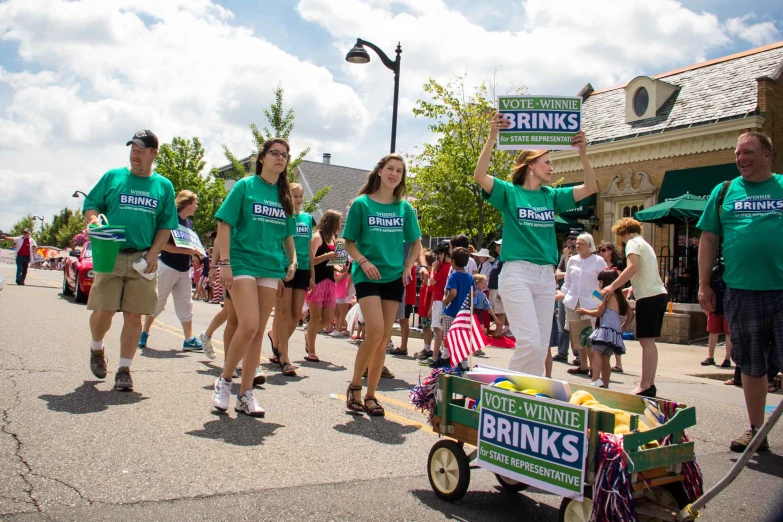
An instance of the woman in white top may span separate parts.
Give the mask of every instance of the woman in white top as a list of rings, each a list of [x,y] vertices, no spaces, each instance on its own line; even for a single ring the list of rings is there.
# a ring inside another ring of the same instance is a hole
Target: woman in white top
[[[641,224],[633,218],[623,218],[611,229],[626,245],[625,249],[627,266],[616,281],[602,290],[603,295],[608,295],[621,288],[627,281],[631,281],[633,294],[636,301],[636,337],[642,347],[643,353],[641,383],[632,393],[642,396],[655,397],[657,392],[654,382],[658,359],[657,348],[655,338],[660,336],[669,297],[659,275],[657,258],[652,247],[641,236]]]
[[[576,308],[594,309],[597,303],[591,299],[592,292],[598,288],[598,274],[607,268],[606,263],[603,258],[595,254],[595,245],[592,235],[583,232],[576,238],[576,246],[577,254],[569,258],[566,267],[565,281],[561,291],[564,296],[563,302],[566,314],[565,330],[570,332],[570,322],[581,319],[589,319],[593,327],[595,326],[595,318],[585,315],[581,315],[576,312]],[[580,346],[577,347],[581,367],[569,369],[567,373],[585,375],[589,374],[588,363],[591,359],[591,350]]]

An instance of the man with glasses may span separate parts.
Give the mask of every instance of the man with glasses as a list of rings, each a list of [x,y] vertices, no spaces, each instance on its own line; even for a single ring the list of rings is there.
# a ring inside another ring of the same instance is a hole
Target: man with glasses
[[[9,240],[14,242],[14,248],[16,252],[16,263],[17,267],[16,278],[16,284],[23,286],[25,283],[29,265],[34,256],[37,244],[31,234],[30,228],[26,228],[21,236],[8,236],[0,232],[0,237],[4,240]]]

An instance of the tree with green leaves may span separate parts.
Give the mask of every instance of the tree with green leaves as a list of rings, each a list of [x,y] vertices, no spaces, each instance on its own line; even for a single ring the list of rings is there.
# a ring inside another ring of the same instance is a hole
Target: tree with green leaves
[[[58,214],[54,215],[49,223],[45,225],[36,238],[40,245],[56,246],[62,248],[68,245],[67,241],[64,245],[59,244],[57,239],[59,231],[67,224],[73,215],[80,212],[64,207]]]
[[[279,83],[274,92],[275,100],[264,112],[271,129],[265,126],[262,132],[255,123],[249,124],[256,150],[268,139],[276,137],[283,138],[290,142],[290,136],[295,126],[295,109],[285,109],[284,102],[284,89]],[[227,146],[223,145],[225,156],[233,167],[226,174],[226,178],[238,180],[247,175],[245,168]],[[304,198],[303,211],[310,213],[317,209],[318,205],[332,188],[328,186],[317,191],[311,199]],[[294,158],[290,159],[288,169],[289,182],[293,183],[297,181],[297,168],[304,158],[310,151],[309,147],[302,151]],[[254,162],[254,154],[251,158],[251,169]]]
[[[48,244],[62,248],[68,248],[72,239],[83,231],[86,227],[85,219],[81,212],[72,210],[66,221],[61,224],[58,228],[53,242]]]
[[[489,131],[491,118],[496,110],[495,97],[488,81],[476,87],[472,94],[466,93],[464,77],[457,77],[456,82],[442,85],[431,78],[423,88],[431,97],[430,101],[418,100],[413,114],[435,120],[428,128],[439,136],[436,142],[423,145],[423,152],[413,158],[411,168],[414,202],[423,231],[429,236],[450,236],[462,233],[468,235],[479,248],[498,235],[501,221],[500,213],[482,198],[480,187],[473,181],[473,173]],[[493,154],[489,170],[490,175],[505,180],[511,171],[515,157],[512,151],[498,151]]]
[[[170,180],[174,186],[175,193],[185,190],[190,190],[198,196],[198,209],[192,219],[194,229],[199,236],[203,237],[216,228],[215,214],[226,194],[224,180],[217,178],[214,170],[204,176],[203,171],[206,163],[203,159],[205,152],[200,140],[195,136],[189,140],[179,137],[175,137],[170,144],[166,142],[160,146],[155,162],[155,170]]]

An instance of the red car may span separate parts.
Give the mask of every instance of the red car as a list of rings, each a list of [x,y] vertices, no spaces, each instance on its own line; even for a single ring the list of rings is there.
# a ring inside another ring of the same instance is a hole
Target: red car
[[[69,296],[73,295],[75,302],[85,303],[88,299],[89,293],[93,283],[94,276],[91,243],[87,242],[81,250],[72,250],[64,265],[62,295]]]

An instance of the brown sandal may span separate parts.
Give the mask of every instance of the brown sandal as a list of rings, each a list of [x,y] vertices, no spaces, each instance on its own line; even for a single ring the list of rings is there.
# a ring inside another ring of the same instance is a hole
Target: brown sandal
[[[350,384],[349,385],[346,391],[346,408],[351,411],[356,412],[363,412],[365,409],[365,405],[359,400],[355,399],[353,392],[357,391],[362,392],[362,386],[354,386]]]
[[[364,408],[367,413],[371,416],[385,416],[385,410],[380,404],[374,396],[368,395],[364,397]],[[369,407],[367,404],[369,400],[375,403],[375,407]]]
[[[287,363],[281,363],[281,365],[282,375],[292,377],[297,375],[296,372],[295,367],[289,362],[285,362]]]

